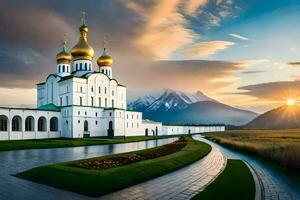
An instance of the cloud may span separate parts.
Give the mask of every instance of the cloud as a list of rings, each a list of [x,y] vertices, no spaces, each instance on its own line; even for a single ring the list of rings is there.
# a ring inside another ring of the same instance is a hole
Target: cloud
[[[282,81],[278,82],[271,82],[253,85],[244,86],[237,89],[242,90],[246,91],[244,92],[239,92],[238,94],[248,95],[262,99],[275,100],[280,101],[285,100],[288,98],[299,98],[300,96],[300,81]]]
[[[211,41],[194,44],[184,48],[183,53],[187,58],[197,58],[206,56],[214,54],[221,50],[223,50],[235,44],[235,43],[229,41],[225,41],[217,40],[215,41]]]
[[[236,34],[235,34],[232,33],[228,35],[238,39],[246,41],[251,40],[249,38]]]
[[[240,73],[247,74],[254,74],[266,72],[263,70],[252,70],[250,71],[244,71]]]
[[[208,3],[208,0],[190,0],[186,2],[185,5],[185,12],[190,15],[192,16],[196,16],[197,13],[196,12],[197,10]]]

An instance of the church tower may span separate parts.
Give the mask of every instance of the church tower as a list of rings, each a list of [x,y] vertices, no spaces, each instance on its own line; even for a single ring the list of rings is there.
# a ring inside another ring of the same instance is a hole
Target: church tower
[[[57,67],[57,74],[60,74],[61,76],[65,76],[70,74],[71,72],[71,55],[68,51],[66,43],[66,41],[63,41],[63,47],[61,52],[60,52],[56,55]]]
[[[79,29],[80,33],[80,37],[78,42],[71,50],[72,59],[73,63],[73,67],[74,71],[92,71],[92,60],[94,55],[94,51],[92,47],[89,45],[88,40],[88,28],[86,24],[85,15],[84,11],[81,18],[82,22],[82,23],[81,27]]]
[[[101,56],[97,59],[97,63],[99,67],[99,71],[102,73],[106,74],[108,77],[112,79],[112,69],[111,64],[112,66],[113,61],[112,57],[108,55],[107,51],[105,45]]]

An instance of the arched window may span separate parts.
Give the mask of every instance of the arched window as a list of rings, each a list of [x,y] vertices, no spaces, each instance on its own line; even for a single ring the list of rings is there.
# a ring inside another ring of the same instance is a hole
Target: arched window
[[[88,70],[87,65],[87,63],[85,63],[85,70]]]
[[[114,100],[112,100],[112,108],[114,108]]]
[[[82,70],[82,63],[80,63],[80,70]]]
[[[12,120],[12,131],[21,131],[22,129],[22,120],[20,116],[14,116]]]
[[[89,70],[91,70],[91,64],[89,64]]]
[[[30,116],[26,118],[25,121],[25,131],[31,132],[29,131],[34,131],[34,118],[31,116]]]
[[[62,72],[65,72],[65,65],[63,65],[63,68]]]
[[[1,115],[0,118],[0,131],[7,131],[8,129],[8,119],[5,115]]]
[[[50,131],[58,131],[58,118],[56,117],[52,117],[50,120]]]
[[[88,125],[88,121],[86,119],[84,122],[84,130],[85,132],[89,131]]]
[[[78,70],[78,64],[76,62],[76,70]]]
[[[47,127],[46,126],[46,118],[44,117],[40,117],[38,120],[38,131],[42,132],[46,131]]]

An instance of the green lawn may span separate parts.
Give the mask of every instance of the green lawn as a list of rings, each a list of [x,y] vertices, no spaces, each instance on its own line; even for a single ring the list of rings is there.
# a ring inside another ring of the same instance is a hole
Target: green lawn
[[[154,137],[150,136],[146,137],[147,136],[133,136],[129,137],[124,138],[126,139],[120,138],[113,138],[115,139],[107,138],[93,138],[71,139],[51,139],[31,140],[27,140],[5,141],[0,141],[0,151],[14,150],[29,149],[51,148],[64,147],[86,146],[93,145],[108,144],[123,143],[134,142],[150,140],[167,138],[170,137],[179,137],[177,136],[158,136]]]
[[[37,182],[49,185],[79,193],[91,196],[98,196],[131,186],[165,174],[180,168],[202,158],[210,152],[211,148],[208,144],[198,141],[193,140],[191,137],[187,137],[188,144],[180,151],[166,156],[134,163],[119,167],[111,168],[104,170],[94,170],[72,167],[74,164],[89,160],[100,159],[104,157],[102,157],[75,161],[39,167],[17,174],[17,176]],[[124,155],[126,154],[117,154],[111,156],[117,156]],[[144,152],[152,149],[147,149],[138,152]],[[130,154],[135,152],[130,152]]]
[[[201,192],[192,199],[194,200],[254,200],[255,196],[255,184],[251,173],[249,169],[243,161],[239,160],[228,160],[227,166],[220,176],[210,185],[202,192]]]

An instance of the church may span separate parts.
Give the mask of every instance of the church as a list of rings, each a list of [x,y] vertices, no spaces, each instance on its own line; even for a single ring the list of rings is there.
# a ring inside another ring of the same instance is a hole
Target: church
[[[126,87],[118,82],[113,76],[113,60],[104,46],[101,56],[96,59],[97,66],[93,66],[94,52],[92,47],[88,42],[88,35],[89,29],[83,17],[82,23],[79,29],[79,41],[69,52],[66,42],[63,42],[61,51],[56,56],[57,65],[55,73],[49,75],[44,82],[37,84],[37,108],[14,108],[0,107],[0,140],[18,140],[31,139],[62,138],[78,138],[107,136],[112,137],[142,136],[151,136],[181,134],[187,134],[212,131],[225,131],[225,126],[168,126],[161,123],[143,119],[142,113],[127,110]]]

